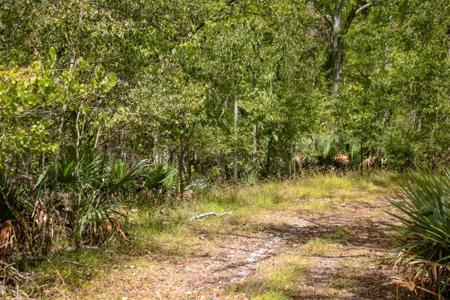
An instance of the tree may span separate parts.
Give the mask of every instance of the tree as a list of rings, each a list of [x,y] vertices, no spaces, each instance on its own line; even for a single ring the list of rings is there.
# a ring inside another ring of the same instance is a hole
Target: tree
[[[321,15],[324,20],[328,30],[328,38],[330,47],[329,62],[328,62],[332,80],[332,86],[331,91],[334,96],[338,96],[340,84],[342,79],[342,75],[345,55],[345,37],[353,22],[356,17],[361,14],[367,12],[374,3],[373,1],[363,1],[359,0],[355,1],[346,0],[326,1],[312,1],[316,9]]]

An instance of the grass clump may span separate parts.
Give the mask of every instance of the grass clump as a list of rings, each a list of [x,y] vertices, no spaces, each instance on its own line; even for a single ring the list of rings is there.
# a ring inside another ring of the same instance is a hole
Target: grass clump
[[[251,299],[256,300],[287,300],[290,298],[281,292],[277,291],[269,291],[257,296],[256,296]]]
[[[117,254],[112,251],[103,249],[79,249],[68,252],[64,252],[57,255],[42,262],[29,262],[25,268],[33,271],[36,275],[34,277],[37,285],[47,287],[40,290],[38,294],[44,298],[55,296],[55,293],[64,294],[63,290],[68,288],[74,290],[81,288],[84,283],[97,276],[103,272],[105,268],[114,262],[114,258]]]
[[[250,299],[290,299],[300,293],[298,285],[301,277],[305,275],[310,266],[307,260],[297,255],[290,255],[286,254],[265,262],[260,265],[255,275],[250,278],[246,281],[230,289],[229,292],[238,294],[243,293]]]
[[[304,245],[302,246],[301,250],[302,254],[312,256],[323,256],[328,255],[336,251],[339,246],[339,245],[328,239],[322,238],[317,238],[309,241]]]

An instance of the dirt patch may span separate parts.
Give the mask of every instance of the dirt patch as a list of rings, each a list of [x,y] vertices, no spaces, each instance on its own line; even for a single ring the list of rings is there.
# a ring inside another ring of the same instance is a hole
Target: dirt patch
[[[394,299],[394,289],[384,286],[388,281],[388,268],[380,267],[378,260],[388,254],[391,243],[388,237],[388,230],[383,223],[386,219],[382,211],[386,204],[381,200],[375,205],[363,204],[356,206],[343,205],[332,212],[313,213],[302,210],[294,210],[274,212],[267,216],[261,216],[261,222],[253,222],[253,230],[248,232],[210,231],[198,232],[199,245],[190,256],[170,259],[156,256],[142,257],[112,268],[110,273],[90,284],[76,295],[69,298],[90,299],[220,299],[234,296],[224,294],[227,288],[244,284],[250,278],[255,275],[262,262],[276,257],[317,239],[325,240],[337,246],[329,253],[324,254],[307,252],[298,254],[309,261],[309,266],[305,276],[299,278],[296,289],[288,292],[291,299]],[[244,299],[251,296],[239,291],[234,295]]]

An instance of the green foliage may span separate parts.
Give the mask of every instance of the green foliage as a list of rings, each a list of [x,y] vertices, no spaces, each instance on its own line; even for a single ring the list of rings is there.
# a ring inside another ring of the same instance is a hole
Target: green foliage
[[[407,183],[402,186],[400,193],[400,201],[391,202],[402,214],[396,214],[395,216],[402,224],[403,234],[405,243],[403,247],[406,251],[421,258],[445,263],[450,260],[450,233],[448,229],[450,225],[450,173],[441,176],[435,175],[416,175]]]
[[[212,1],[196,0],[114,1],[94,0],[40,1],[16,0],[0,2],[0,165],[9,185],[16,187],[11,206],[29,222],[35,204],[42,202],[54,222],[62,225],[67,219],[72,238],[79,244],[95,242],[94,233],[106,228],[116,228],[120,232],[118,208],[135,193],[149,195],[160,203],[169,202],[188,191],[204,188],[206,184],[233,178],[251,182],[274,176],[294,176],[293,157],[300,154],[306,157],[305,167],[329,168],[336,154],[346,154],[350,157],[349,168],[358,169],[369,154],[384,160],[391,169],[426,168],[437,169],[449,164],[450,131],[448,26],[450,13],[447,1],[394,0],[390,1],[342,1],[342,12],[331,0],[309,1],[286,0],[268,1]],[[336,43],[342,47],[341,69],[336,74]],[[336,86],[335,74],[341,76],[337,91]],[[340,26],[332,26],[340,13]],[[60,213],[60,205],[70,209]]]
[[[178,170],[170,165],[159,165],[149,170],[145,177],[145,181],[144,186],[150,189],[156,189],[160,187],[164,187],[168,188],[176,186],[177,182],[177,174]]]
[[[140,186],[140,182],[149,166],[148,162],[144,160],[129,168],[122,160],[111,161],[96,153],[92,153],[89,148],[84,147],[82,153],[72,148],[67,149],[61,149],[60,159],[55,158],[54,163],[47,168],[39,177],[35,188],[55,190],[68,194],[68,198],[55,198],[60,203],[53,203],[54,206],[61,207],[67,212],[67,223],[72,231],[72,237],[79,243],[87,242],[91,243],[102,242],[108,239],[116,232],[124,234],[121,228],[125,215],[121,213],[118,200],[130,193],[135,193]]]
[[[5,166],[5,161],[13,161],[5,167],[14,168],[14,161],[30,152],[36,155],[51,154],[56,152],[61,143],[62,133],[57,130],[65,124],[58,124],[58,119],[64,120],[64,115],[69,115],[78,110],[84,115],[88,114],[91,104],[88,99],[101,96],[98,94],[107,93],[116,84],[115,75],[107,74],[101,67],[93,70],[93,66],[80,59],[79,67],[57,72],[55,48],[51,48],[48,57],[44,62],[36,61],[27,67],[17,67],[2,69],[0,73],[0,94],[1,98],[0,113],[2,120],[0,127],[1,148],[0,165]],[[62,112],[60,118],[54,117],[58,112]]]
[[[309,137],[303,139],[300,148],[300,152],[305,155],[311,162],[316,163],[320,165],[326,164],[330,164],[334,155],[337,153],[335,138],[333,135],[325,135],[314,133]]]
[[[391,202],[398,211],[392,215],[401,223],[394,227],[399,235],[400,246],[403,251],[397,263],[408,280],[431,292],[444,296],[449,294],[450,288],[449,274],[450,266],[450,172],[446,171],[443,175],[415,175],[406,183],[402,187],[399,193],[400,200]]]

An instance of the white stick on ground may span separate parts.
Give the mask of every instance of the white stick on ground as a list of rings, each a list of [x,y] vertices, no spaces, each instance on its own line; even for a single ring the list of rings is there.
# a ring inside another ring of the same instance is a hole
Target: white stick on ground
[[[191,217],[189,221],[193,221],[202,219],[207,218],[213,216],[219,217],[228,215],[232,215],[232,214],[231,210],[230,212],[219,213],[213,212],[204,213],[196,216]]]

